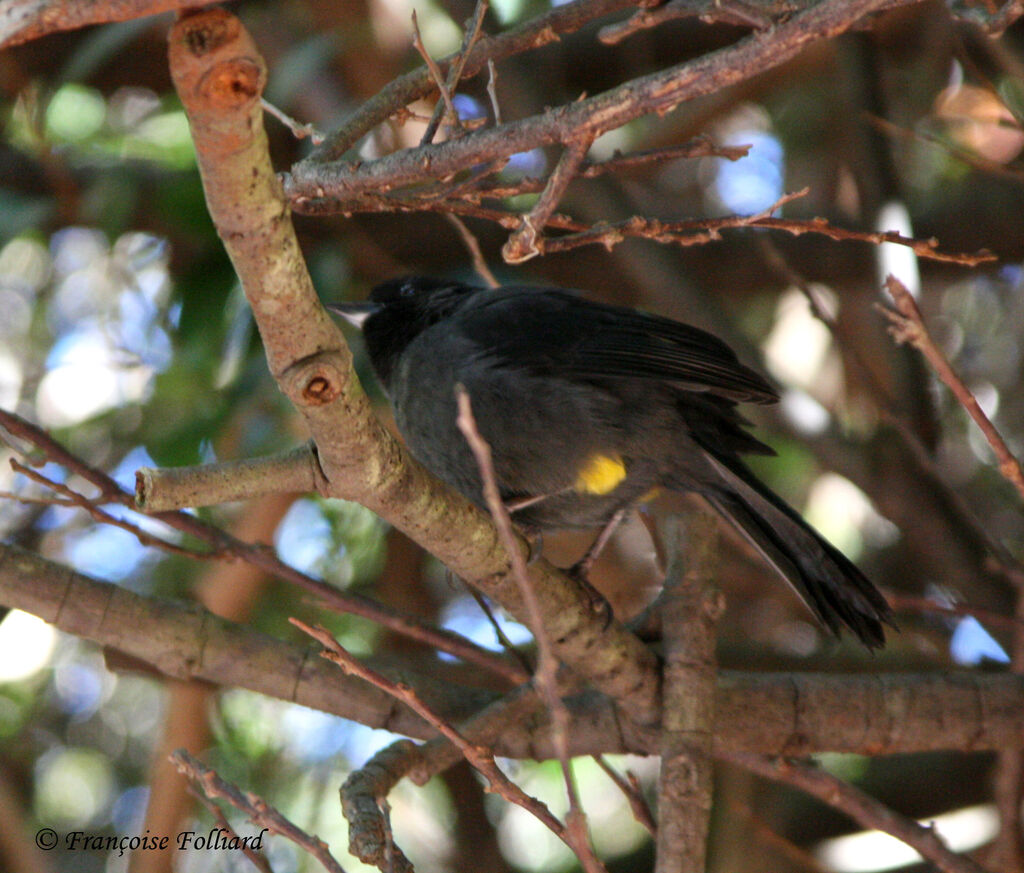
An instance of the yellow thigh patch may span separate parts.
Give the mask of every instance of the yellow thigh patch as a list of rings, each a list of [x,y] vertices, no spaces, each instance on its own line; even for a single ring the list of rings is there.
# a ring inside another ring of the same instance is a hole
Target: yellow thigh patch
[[[613,491],[626,477],[626,471],[625,464],[619,456],[611,455],[595,454],[590,457],[578,473],[575,484],[575,489],[579,492],[600,495],[604,495]]]

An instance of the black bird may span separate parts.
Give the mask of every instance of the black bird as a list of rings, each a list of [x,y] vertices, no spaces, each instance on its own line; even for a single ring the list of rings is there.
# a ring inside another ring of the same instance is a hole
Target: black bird
[[[491,445],[498,488],[515,521],[530,531],[605,526],[608,533],[624,512],[658,488],[699,493],[743,534],[793,587],[821,622],[837,635],[844,624],[869,648],[884,645],[883,623],[893,623],[885,598],[857,568],[756,477],[740,459],[741,453],[774,453],[748,433],[736,408],[737,402],[773,403],[779,396],[761,376],[741,364],[730,348],[717,338],[692,326],[628,308],[594,303],[569,290],[515,286],[486,289],[446,280],[411,277],[388,281],[373,289],[368,302],[333,304],[328,307],[362,329],[370,361],[393,406],[397,424],[413,454],[432,472],[482,507],[484,503],[478,466],[456,423],[456,385],[467,390],[480,433]]]

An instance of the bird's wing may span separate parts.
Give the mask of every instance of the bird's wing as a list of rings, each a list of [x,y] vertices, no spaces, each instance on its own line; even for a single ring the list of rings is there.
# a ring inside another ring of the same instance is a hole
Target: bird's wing
[[[594,303],[565,290],[510,287],[477,297],[459,313],[459,329],[479,347],[481,356],[508,366],[580,379],[634,378],[668,382],[686,390],[708,392],[735,401],[769,403],[778,400],[777,392],[757,373],[741,364],[731,349],[718,338],[692,326],[628,308]]]

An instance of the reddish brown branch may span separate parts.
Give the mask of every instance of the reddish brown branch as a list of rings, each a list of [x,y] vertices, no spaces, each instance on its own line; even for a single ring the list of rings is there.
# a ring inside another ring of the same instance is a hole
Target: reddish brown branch
[[[459,411],[456,422],[474,455],[481,475],[484,497],[512,563],[513,573],[526,608],[528,623],[538,647],[538,660],[534,681],[545,701],[552,719],[554,743],[566,787],[569,805],[565,838],[587,873],[599,873],[605,869],[594,854],[587,832],[586,823],[571,770],[569,748],[569,713],[559,693],[557,677],[558,664],[539,604],[528,579],[526,561],[520,539],[514,531],[510,516],[502,501],[496,479],[490,447],[478,431],[471,407],[471,398],[462,386],[458,386],[456,394]]]
[[[717,91],[792,59],[811,43],[839,35],[873,12],[892,6],[894,0],[824,0],[766,33],[749,37],[727,48],[623,84],[604,93],[519,121],[477,131],[457,140],[400,151],[375,161],[326,164],[309,160],[297,163],[285,181],[286,193],[294,205],[326,196],[337,198],[345,210],[352,199],[365,191],[395,189],[453,175],[463,170],[546,145],[591,139],[644,115],[669,111],[679,104]]]
[[[638,32],[652,28],[667,22],[684,18],[698,17],[708,23],[718,22],[764,30],[771,27],[773,17],[791,13],[801,6],[807,6],[806,1],[801,4],[779,0],[773,2],[754,4],[740,0],[669,0],[663,4],[650,7],[643,5],[628,20],[600,29],[599,38],[604,44],[613,45]]]
[[[471,78],[486,68],[489,61],[495,63],[518,54],[541,47],[559,39],[563,35],[574,32],[593,20],[630,7],[634,0],[577,0],[558,7],[499,36],[481,39],[466,56],[462,77]],[[365,134],[403,109],[409,104],[431,93],[436,87],[428,70],[424,67],[392,81],[374,97],[361,105],[309,158],[310,167],[336,160],[356,144]],[[441,60],[440,64],[448,64],[456,58],[456,54]]]
[[[890,809],[857,788],[818,768],[792,760],[740,753],[721,756],[727,760],[771,780],[791,785],[842,811],[866,827],[881,830],[904,842],[946,873],[990,873],[972,859],[952,852],[933,829]]]
[[[329,873],[344,873],[343,869],[330,853],[328,845],[317,836],[308,834],[255,794],[245,792],[223,779],[213,770],[205,766],[182,748],[171,754],[171,759],[180,772],[188,778],[209,797],[223,799],[245,814],[253,824],[285,837],[316,858]]]
[[[880,310],[890,321],[890,332],[899,343],[908,342],[918,349],[981,430],[996,456],[999,471],[1017,490],[1020,497],[1024,500],[1024,470],[1017,458],[1013,455],[1002,436],[982,409],[974,395],[955,371],[929,334],[915,300],[903,284],[891,275],[886,282],[886,286],[895,301],[897,312],[880,306]]]
[[[440,94],[445,108],[443,114],[447,116],[449,125],[457,127],[459,123],[459,117],[452,100],[451,87],[455,87],[453,83],[446,82],[445,78],[437,64],[429,53],[423,41],[420,33],[416,11],[413,9],[411,16],[413,32],[413,44],[417,51],[421,55]],[[432,118],[421,140],[421,146],[432,141],[437,125]],[[435,109],[435,117],[438,115]]]
[[[592,142],[591,138],[583,137],[572,141],[567,144],[556,166],[535,205],[528,215],[523,216],[519,228],[509,237],[502,250],[505,261],[511,264],[517,264],[541,254],[543,250],[543,242],[540,236],[548,221],[578,170]]]
[[[470,51],[481,36],[483,20],[489,7],[488,0],[478,0],[473,16],[465,23],[463,42],[454,60],[450,65],[446,81],[440,79],[440,72],[422,44],[414,12],[413,17],[415,38],[419,42],[418,49],[431,70],[431,75],[435,79],[450,117],[450,123],[456,130],[461,129],[462,123],[454,106],[451,96],[462,77]],[[443,115],[442,106],[437,104],[421,138],[421,145],[433,141],[438,126]]]
[[[213,0],[105,0],[101,2],[83,2],[79,0],[6,0],[0,7],[0,50],[55,32],[71,30],[90,25],[131,20],[171,11],[208,5]]]
[[[497,766],[491,751],[468,740],[452,725],[423,701],[411,686],[392,681],[363,664],[343,648],[325,628],[308,626],[296,618],[289,618],[291,623],[323,645],[322,657],[335,663],[347,674],[356,676],[386,692],[415,712],[457,748],[471,765],[487,779],[491,789],[508,801],[522,807],[533,815],[572,849],[566,829],[542,802],[527,794],[507,777]]]

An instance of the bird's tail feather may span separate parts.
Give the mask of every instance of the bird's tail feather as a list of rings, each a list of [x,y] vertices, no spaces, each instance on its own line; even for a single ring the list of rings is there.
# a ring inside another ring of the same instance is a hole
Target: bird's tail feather
[[[848,559],[807,524],[792,508],[760,482],[741,464],[732,467],[709,455],[711,461],[721,474],[720,485],[703,493],[716,510],[738,529],[795,589],[814,614],[837,636],[842,625],[846,626],[869,648],[881,647],[885,641],[883,623],[893,625],[890,608],[881,593]]]

